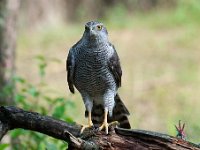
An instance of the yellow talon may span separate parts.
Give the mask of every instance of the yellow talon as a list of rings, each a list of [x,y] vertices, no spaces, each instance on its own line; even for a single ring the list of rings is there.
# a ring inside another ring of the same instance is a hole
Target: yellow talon
[[[119,125],[119,122],[118,121],[114,121],[108,124],[107,122],[107,118],[108,112],[109,111],[105,110],[104,115],[104,120],[103,124],[99,127],[99,131],[100,131],[105,128],[105,131],[107,135],[108,133],[108,127],[111,125]]]
[[[107,122],[107,118],[108,112],[109,111],[105,110],[104,115],[104,122],[103,123],[99,128],[100,131],[105,128],[106,134],[108,134],[108,128],[109,124]]]
[[[108,126],[112,125],[116,126],[115,127],[120,124],[118,121],[114,121],[108,124],[110,125]]]
[[[88,117],[88,125],[82,125],[83,127],[81,129],[80,133],[82,134],[85,129],[87,128],[91,128],[93,125],[91,116],[91,112],[89,112]]]
[[[108,133],[108,128],[109,124],[106,122],[105,122],[99,127],[99,131],[100,131],[105,128],[105,131],[107,135]]]

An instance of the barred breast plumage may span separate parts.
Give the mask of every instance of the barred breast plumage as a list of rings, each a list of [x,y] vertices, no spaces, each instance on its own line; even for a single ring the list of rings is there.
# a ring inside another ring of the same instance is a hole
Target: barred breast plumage
[[[115,120],[119,122],[121,127],[130,128],[130,125],[127,116],[129,113],[127,109],[119,97],[117,93],[117,89],[121,86],[121,77],[122,73],[119,58],[114,47],[108,40],[108,34],[106,29],[101,22],[90,21],[85,26],[85,31],[82,38],[70,49],[67,60],[67,69],[68,73],[67,78],[70,91],[74,94],[74,85],[81,94],[86,108],[85,116],[89,118],[89,126],[93,125],[92,124],[91,119],[95,126],[99,126],[100,123],[104,122],[100,128],[104,126],[107,128],[107,120],[110,122]],[[107,113],[109,114],[107,119]]]
[[[77,89],[82,92],[86,92],[92,97],[97,97],[103,95],[106,89],[110,88],[114,91],[116,91],[116,85],[113,76],[109,70],[107,63],[113,52],[113,50],[111,46],[106,44],[103,44],[100,46],[97,44],[90,46],[82,44],[84,45],[80,47],[77,47],[74,54],[75,58],[75,64],[77,64],[75,68],[74,79],[74,83]]]

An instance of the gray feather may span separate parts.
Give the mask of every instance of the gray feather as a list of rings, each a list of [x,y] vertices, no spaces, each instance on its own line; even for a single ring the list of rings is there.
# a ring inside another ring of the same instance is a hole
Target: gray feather
[[[74,94],[74,85],[81,94],[86,108],[85,116],[87,117],[88,111],[92,111],[93,123],[97,125],[100,121],[102,122],[105,109],[108,109],[109,114],[108,121],[113,121],[116,119],[124,121],[122,119],[128,120],[127,117],[129,114],[128,110],[122,102],[117,93],[117,89],[121,86],[121,79],[122,73],[119,58],[115,49],[113,45],[109,42],[107,29],[102,25],[104,24],[94,21],[92,21],[85,24],[85,31],[82,38],[71,48],[68,57],[66,65],[68,75],[67,79],[70,91]],[[122,116],[121,118],[117,117],[116,118],[116,114],[123,114],[117,116]],[[123,127],[128,127],[127,125]],[[130,125],[128,121],[126,121]]]

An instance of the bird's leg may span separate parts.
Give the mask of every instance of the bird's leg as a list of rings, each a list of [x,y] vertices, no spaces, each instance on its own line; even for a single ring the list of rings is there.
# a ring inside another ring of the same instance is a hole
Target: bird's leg
[[[93,126],[92,120],[91,111],[89,111],[88,118],[88,126],[91,127]]]
[[[107,122],[107,118],[108,112],[106,109],[104,112],[104,119],[103,124],[99,127],[99,131],[100,131],[105,128],[106,134],[108,134],[108,127],[111,125],[116,125],[114,126],[119,125],[119,122],[118,121],[114,121],[110,123]]]
[[[91,111],[89,111],[88,114],[88,125],[82,125],[83,127],[81,129],[81,133],[80,131],[81,135],[85,129],[88,128],[92,127],[93,126],[91,114]]]
[[[104,115],[104,119],[103,123],[99,128],[100,131],[105,128],[106,134],[108,134],[108,126],[109,126],[107,122],[108,109],[107,111],[105,108]]]

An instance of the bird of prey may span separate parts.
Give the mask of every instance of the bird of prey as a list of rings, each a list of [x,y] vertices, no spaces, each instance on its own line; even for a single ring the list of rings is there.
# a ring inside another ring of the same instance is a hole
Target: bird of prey
[[[66,63],[67,77],[68,85],[71,92],[74,93],[74,85],[80,93],[84,102],[86,110],[85,113],[85,117],[88,117],[88,125],[82,128],[81,132],[87,127],[91,127],[93,126],[98,127],[99,130],[105,129],[107,135],[109,123],[116,121],[119,123],[119,127],[126,128],[130,128],[130,124],[128,118],[129,112],[121,100],[117,92],[118,89],[121,85],[121,78],[122,74],[119,57],[113,45],[109,42],[108,37],[108,33],[106,27],[101,23],[97,21],[90,21],[85,24],[85,30],[82,37],[69,51]]]

